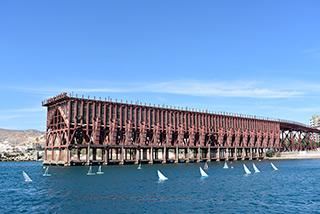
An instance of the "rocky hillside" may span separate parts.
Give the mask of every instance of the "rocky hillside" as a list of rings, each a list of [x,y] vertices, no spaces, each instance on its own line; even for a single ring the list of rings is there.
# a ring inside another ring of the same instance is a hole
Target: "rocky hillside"
[[[32,148],[36,146],[43,146],[45,142],[45,133],[40,131],[34,130],[12,130],[0,129],[0,150],[6,150],[12,148],[12,149],[17,148]]]

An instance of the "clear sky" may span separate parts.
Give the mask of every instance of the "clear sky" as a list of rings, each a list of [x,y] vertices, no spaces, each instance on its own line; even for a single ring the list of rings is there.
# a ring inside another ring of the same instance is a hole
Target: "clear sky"
[[[0,127],[14,129],[34,129],[45,130],[46,112],[41,106],[41,100],[64,91],[89,95],[152,103],[240,113],[286,119],[307,123],[312,115],[320,112],[320,83],[320,1],[266,0],[151,0],[114,0],[90,1],[72,0],[36,1],[0,0],[0,7],[0,100]]]

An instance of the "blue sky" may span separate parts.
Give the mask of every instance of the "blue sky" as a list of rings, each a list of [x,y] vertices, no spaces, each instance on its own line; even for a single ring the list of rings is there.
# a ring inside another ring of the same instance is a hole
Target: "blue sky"
[[[209,0],[152,0],[121,0],[99,1],[63,0],[49,1],[30,1],[1,0],[0,5],[0,70],[1,74],[0,95],[0,127],[14,129],[34,129],[45,130],[46,112],[41,106],[41,100],[64,91],[94,96],[108,97],[143,102],[240,113],[286,119],[307,123],[311,115],[320,113],[319,103],[320,49],[320,1],[302,1]]]

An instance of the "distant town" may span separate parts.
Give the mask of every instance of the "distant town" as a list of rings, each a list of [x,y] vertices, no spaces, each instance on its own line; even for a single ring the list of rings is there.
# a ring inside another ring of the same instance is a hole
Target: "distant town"
[[[45,133],[40,131],[34,130],[12,130],[0,129],[0,161],[41,161],[43,156],[43,150],[45,142]]]

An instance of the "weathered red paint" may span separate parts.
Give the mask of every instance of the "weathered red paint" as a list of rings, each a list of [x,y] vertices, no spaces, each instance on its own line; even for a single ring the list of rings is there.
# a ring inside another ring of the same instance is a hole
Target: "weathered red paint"
[[[265,119],[254,117],[225,114],[217,114],[151,106],[98,100],[73,97],[64,93],[43,102],[43,106],[47,107],[47,129],[45,154],[46,162],[68,164],[75,162],[92,162],[96,161],[106,163],[118,160],[113,157],[120,157],[119,162],[133,161],[138,162],[147,159],[151,162],[162,153],[162,162],[167,162],[168,149],[175,149],[175,161],[179,161],[179,152],[186,154],[183,158],[187,161],[192,160],[191,156],[197,160],[242,159],[249,157],[254,157],[253,150],[263,159],[266,149],[285,150],[298,150],[315,149],[317,145],[314,139],[314,133],[319,133],[319,131],[305,125],[288,121]],[[81,158],[83,150],[86,152],[86,159]],[[101,149],[102,157],[96,154]],[[88,152],[92,150],[92,155]],[[76,152],[71,155],[71,151]]]

